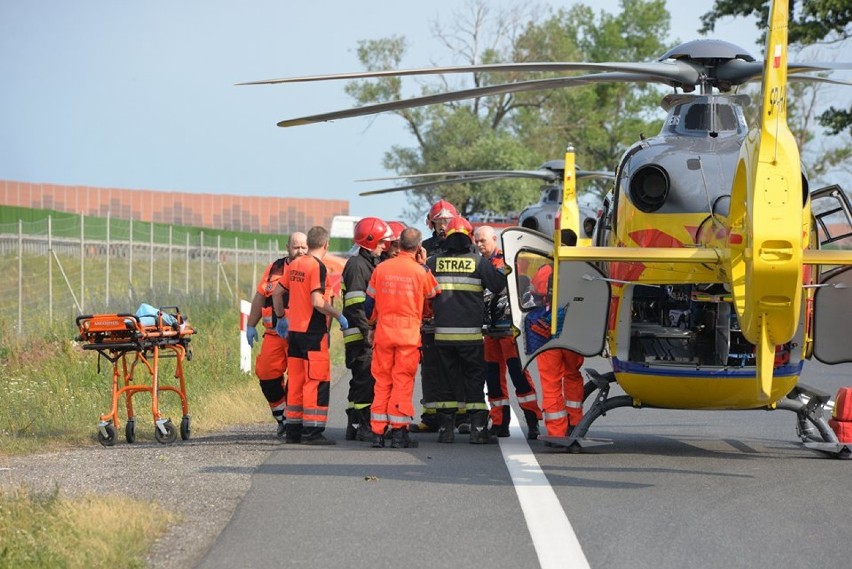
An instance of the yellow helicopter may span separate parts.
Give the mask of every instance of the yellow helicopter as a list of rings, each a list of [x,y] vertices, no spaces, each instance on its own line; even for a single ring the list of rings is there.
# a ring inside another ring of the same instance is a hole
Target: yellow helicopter
[[[573,151],[566,152],[560,223],[553,237],[525,228],[507,229],[501,236],[507,264],[515,270],[508,284],[519,351],[524,367],[546,349],[570,349],[585,356],[608,355],[613,370],[603,375],[588,369],[587,396],[597,389],[596,398],[570,437],[546,439],[561,446],[583,441],[592,423],[608,411],[622,406],[682,409],[778,409],[796,412],[799,435],[806,446],[843,458],[852,458],[852,442],[839,440],[822,415],[831,397],[799,382],[805,360],[812,357],[829,364],[852,362],[852,345],[841,332],[852,317],[852,249],[831,248],[831,243],[852,237],[852,206],[837,185],[812,192],[802,172],[798,148],[786,122],[788,79],[848,84],[805,73],[852,67],[848,64],[795,63],[787,61],[788,2],[771,2],[765,61],[761,62],[731,43],[714,40],[690,41],[671,50],[654,63],[516,63],[328,75],[259,81],[252,84],[481,71],[595,71],[585,75],[518,82],[439,94],[286,120],[277,124],[286,127],[489,95],[610,82],[659,82],[684,91],[664,97],[662,106],[668,113],[660,135],[640,140],[626,152],[616,170],[616,181],[596,225],[593,246],[564,246],[559,237],[563,229],[580,233]],[[559,317],[553,319],[550,339],[534,343],[526,328],[524,294],[534,272],[545,263],[553,263],[552,304]],[[748,131],[743,111],[749,97],[729,93],[732,88],[754,80],[762,81],[760,124]],[[609,397],[610,383],[616,382],[627,395]]]

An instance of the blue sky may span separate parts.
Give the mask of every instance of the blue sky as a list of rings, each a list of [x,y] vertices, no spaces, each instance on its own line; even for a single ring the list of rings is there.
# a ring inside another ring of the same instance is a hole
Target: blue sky
[[[5,0],[0,3],[0,164],[0,179],[110,187],[254,195],[349,199],[351,214],[400,218],[406,205],[403,193],[376,197],[357,197],[359,191],[376,188],[353,180],[391,175],[381,167],[382,154],[393,145],[414,145],[399,118],[390,115],[284,129],[275,126],[278,120],[352,106],[340,83],[235,87],[234,83],[278,77],[360,70],[355,51],[358,40],[404,34],[411,45],[403,65],[413,67],[455,63],[431,33],[431,22],[448,23],[465,2],[446,0],[424,2],[363,0],[262,1],[160,0]],[[701,15],[712,6],[712,0],[667,1],[673,17],[673,39],[694,39]],[[732,41],[760,56],[753,22],[724,22],[713,37]],[[618,0],[586,1],[597,10],[618,11]],[[573,4],[570,0],[547,3],[555,9]]]

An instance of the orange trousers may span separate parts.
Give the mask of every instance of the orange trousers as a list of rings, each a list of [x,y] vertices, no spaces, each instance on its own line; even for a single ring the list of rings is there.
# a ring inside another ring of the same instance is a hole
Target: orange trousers
[[[283,414],[286,402],[287,379],[283,376],[287,369],[287,360],[288,343],[286,339],[281,338],[276,334],[268,331],[264,333],[260,351],[255,362],[255,373],[259,380],[261,389],[268,403],[273,415],[277,419],[283,419]]]
[[[545,426],[549,436],[567,436],[568,428],[579,424],[583,414],[584,382],[580,369],[584,361],[583,356],[567,349],[551,349],[541,353],[536,357],[540,378],[542,394],[542,404]]]
[[[288,423],[302,424],[306,435],[310,435],[311,431],[318,433],[323,431],[327,423],[330,394],[330,364],[327,334],[317,343],[315,338],[306,339],[307,334],[290,333],[290,351],[288,359],[289,372],[286,417]]]
[[[375,381],[373,402],[371,406],[371,427],[374,434],[383,434],[388,426],[392,428],[407,428],[413,420],[414,409],[413,396],[415,377],[420,360],[419,346],[411,345],[388,346],[375,344],[373,348],[371,371]]]
[[[508,371],[521,409],[535,415],[536,419],[541,419],[542,413],[537,401],[535,387],[528,371],[522,370],[516,344],[513,337],[509,336],[501,337],[484,337],[484,357],[486,364],[486,380],[490,409],[489,414],[493,426],[509,425],[510,403],[506,376]]]

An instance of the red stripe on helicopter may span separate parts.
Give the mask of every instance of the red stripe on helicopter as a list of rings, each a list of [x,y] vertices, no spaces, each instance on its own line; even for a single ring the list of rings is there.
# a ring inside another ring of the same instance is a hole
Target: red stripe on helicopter
[[[779,68],[781,60],[782,52],[782,45],[776,45],[774,49],[773,66],[775,68]]]

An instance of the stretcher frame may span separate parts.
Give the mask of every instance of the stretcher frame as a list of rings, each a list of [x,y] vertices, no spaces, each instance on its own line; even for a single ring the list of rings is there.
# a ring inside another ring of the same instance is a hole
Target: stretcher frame
[[[162,444],[172,444],[177,438],[178,432],[170,418],[162,418],[159,408],[159,394],[163,391],[175,392],[180,397],[182,414],[179,432],[182,440],[189,440],[191,432],[191,418],[189,414],[183,365],[184,359],[191,360],[192,353],[189,347],[191,336],[197,332],[183,317],[178,306],[159,307],[153,325],[145,325],[140,317],[130,314],[105,314],[81,315],[76,318],[79,334],[76,340],[82,343],[82,349],[95,351],[102,357],[112,364],[112,390],[110,411],[100,416],[97,433],[98,441],[104,446],[113,446],[116,442],[120,421],[118,411],[119,399],[124,395],[127,420],[125,427],[125,437],[128,444],[136,441],[136,423],[132,397],[135,393],[146,392],[151,394],[151,409],[153,417],[155,439]],[[175,377],[179,385],[161,385],[160,380],[159,365],[160,359],[174,356],[176,360]],[[134,376],[138,366],[150,376],[150,384],[134,383]],[[174,319],[174,324],[166,324],[166,314]]]

